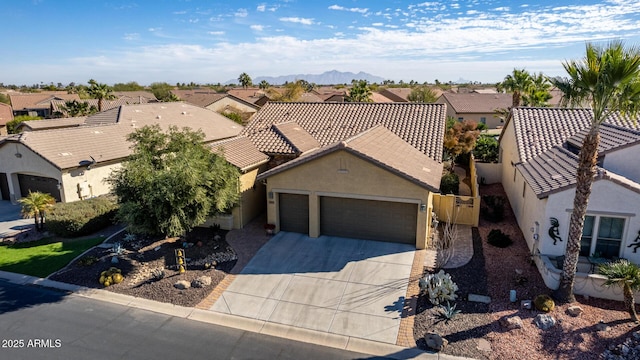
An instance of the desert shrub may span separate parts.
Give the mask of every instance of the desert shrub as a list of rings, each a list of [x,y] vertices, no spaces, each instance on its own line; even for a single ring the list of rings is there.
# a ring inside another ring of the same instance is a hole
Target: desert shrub
[[[90,266],[98,262],[99,260],[97,257],[93,256],[85,256],[78,260],[78,264],[81,266]]]
[[[459,187],[460,181],[458,175],[451,172],[444,175],[441,179],[440,190],[442,194],[452,194],[457,195],[459,192]]]
[[[241,115],[233,112],[225,112],[221,114],[237,123],[242,125],[243,124],[243,120]]]
[[[115,198],[110,196],[102,196],[86,200],[69,203],[56,203],[47,215],[47,228],[59,236],[66,237],[75,237],[89,234],[100,230],[112,224],[118,207]]]
[[[495,137],[486,135],[481,135],[476,142],[475,147],[473,151],[474,157],[478,160],[484,162],[493,163],[497,163],[499,159],[499,144]]]
[[[488,243],[494,246],[502,248],[505,248],[511,245],[513,242],[508,235],[502,232],[501,230],[497,229],[492,229],[488,235],[487,239]]]
[[[483,218],[489,221],[494,222],[501,222],[504,218],[505,200],[503,196],[488,195],[482,195],[481,213]]]
[[[435,305],[438,305],[446,301],[453,301],[458,297],[455,293],[458,289],[457,284],[452,280],[451,275],[446,273],[441,269],[437,274],[429,274],[419,280],[419,286],[421,291],[427,295],[431,303]]]
[[[545,294],[541,294],[543,295],[538,295],[534,300],[534,304],[536,309],[540,311],[546,312],[550,312],[554,310],[555,304],[552,298]]]

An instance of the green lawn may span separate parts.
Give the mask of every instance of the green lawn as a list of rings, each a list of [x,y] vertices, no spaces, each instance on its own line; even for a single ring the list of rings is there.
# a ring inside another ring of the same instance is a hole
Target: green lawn
[[[67,265],[69,262],[86,250],[102,242],[104,238],[100,237],[77,240],[65,240],[65,243],[54,238],[46,238],[38,241],[0,246],[0,270],[30,275],[40,277],[45,277]]]

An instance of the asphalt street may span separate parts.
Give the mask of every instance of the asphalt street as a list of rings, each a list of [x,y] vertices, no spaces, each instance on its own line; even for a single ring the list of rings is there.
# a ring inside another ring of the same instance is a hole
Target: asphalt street
[[[173,359],[303,359],[307,360],[322,359],[382,359],[366,355],[229,328],[100,301],[72,295],[61,291],[35,286],[20,286],[0,280],[0,359]]]

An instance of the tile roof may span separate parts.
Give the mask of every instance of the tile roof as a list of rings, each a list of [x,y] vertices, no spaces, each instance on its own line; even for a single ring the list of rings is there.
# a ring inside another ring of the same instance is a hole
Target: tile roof
[[[320,147],[320,143],[304,129],[298,124],[294,122],[288,122],[284,123],[273,124],[274,130],[293,148],[296,154],[300,154]]]
[[[372,92],[371,97],[372,102],[377,103],[389,103],[394,102],[394,101],[383,95],[377,92]]]
[[[599,155],[621,148],[633,145],[640,142],[640,131],[618,126],[612,124],[604,123],[599,127],[600,138],[598,150]],[[567,143],[577,148],[581,148],[585,137],[586,137],[590,129],[584,129],[568,139],[567,138]]]
[[[60,100],[64,101],[71,100],[76,100],[80,101],[80,98],[78,94],[57,94],[37,93],[32,94],[11,94],[9,95],[11,102],[14,111],[20,110],[41,109],[49,109],[51,100]]]
[[[492,113],[501,108],[506,109],[512,106],[512,95],[499,93],[493,94],[471,93],[444,93],[441,95],[448,103],[456,113]]]
[[[139,101],[136,103],[154,102],[159,100],[156,97],[153,92],[147,91],[114,91],[112,94],[118,98],[122,98],[134,100]],[[143,98],[141,102],[140,100],[141,96]]]
[[[409,102],[408,97],[411,93],[413,89],[411,88],[402,88],[390,87],[379,91],[379,93],[388,98],[394,102]]]
[[[434,192],[438,192],[439,188],[443,165],[418,150],[382,125],[377,125],[351,138],[337,142],[328,146],[308,153],[259,175],[257,180],[260,180],[336,151],[343,150],[377,165],[395,174]]]
[[[179,97],[182,101],[198,106],[205,108],[213,103],[217,102],[217,101],[228,96],[228,94],[215,93],[213,92],[211,93],[197,93],[185,94]]]
[[[266,155],[260,152],[248,138],[241,136],[212,143],[211,145],[212,151],[221,151],[226,160],[233,165],[237,167],[242,171],[245,171],[258,165],[265,163],[269,161],[269,156]]]
[[[539,108],[519,107],[512,110],[512,115],[509,121],[513,123],[516,136],[516,141],[521,162],[525,162],[534,157],[539,155],[553,147],[562,145],[569,139],[590,126],[593,112],[589,109],[579,108]],[[634,123],[630,118],[625,118],[616,113],[604,122],[620,127],[639,130],[639,125]]]
[[[103,100],[103,111],[107,110],[124,105],[147,103],[149,102],[147,98],[136,98],[122,97],[115,100]],[[66,112],[62,108],[68,100],[51,100],[50,102],[53,112],[60,112],[66,115]],[[78,101],[81,103],[85,102],[89,104],[89,107],[94,106],[97,110],[99,99],[83,99]]]
[[[261,103],[264,98],[268,98],[266,93],[264,90],[257,88],[237,88],[235,89],[231,89],[227,91],[227,93],[248,102],[253,103],[251,104]]]
[[[296,152],[292,145],[276,131],[272,125],[281,123],[294,122],[311,135],[322,146],[345,140],[377,125],[383,125],[415,148],[438,162],[442,161],[442,146],[445,127],[446,106],[442,104],[391,103],[297,103],[270,102],[257,112],[242,133],[250,138],[260,151],[269,154],[295,154]]]
[[[12,108],[10,105],[4,103],[0,103],[0,126],[4,126],[8,122],[14,120]]]
[[[84,125],[86,117],[74,117],[70,118],[63,118],[51,119],[35,120],[25,121],[21,122],[18,126],[18,130],[23,131],[25,130],[30,131],[35,131],[51,129],[73,127]]]
[[[92,157],[98,162],[119,161],[130,154],[130,144],[126,139],[128,134],[132,132],[137,128],[153,124],[159,124],[165,131],[172,125],[194,129],[201,129],[205,134],[205,143],[237,136],[242,129],[240,125],[212,111],[183,103],[153,103],[138,105],[126,105],[106,111],[113,112],[119,116],[116,122],[103,125],[86,126],[29,132],[5,139],[4,141],[19,141],[60,169],[74,168],[78,166],[80,161],[87,160]]]

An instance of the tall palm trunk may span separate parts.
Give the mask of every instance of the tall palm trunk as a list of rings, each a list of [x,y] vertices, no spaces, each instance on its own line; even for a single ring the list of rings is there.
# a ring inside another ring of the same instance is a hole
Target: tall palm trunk
[[[573,209],[570,220],[569,233],[565,253],[565,260],[563,266],[563,270],[559,288],[554,293],[554,297],[560,302],[564,303],[575,302],[575,297],[573,293],[573,289],[580,249],[582,235],[582,231],[587,210],[589,197],[591,193],[592,185],[596,170],[598,151],[598,146],[600,138],[599,133],[599,124],[592,124],[589,134],[584,139],[582,148],[579,154],[577,174],[576,193],[574,200]]]
[[[635,309],[635,305],[634,294],[629,284],[625,283],[623,287],[624,303],[629,313],[632,320],[637,322],[639,320]]]

